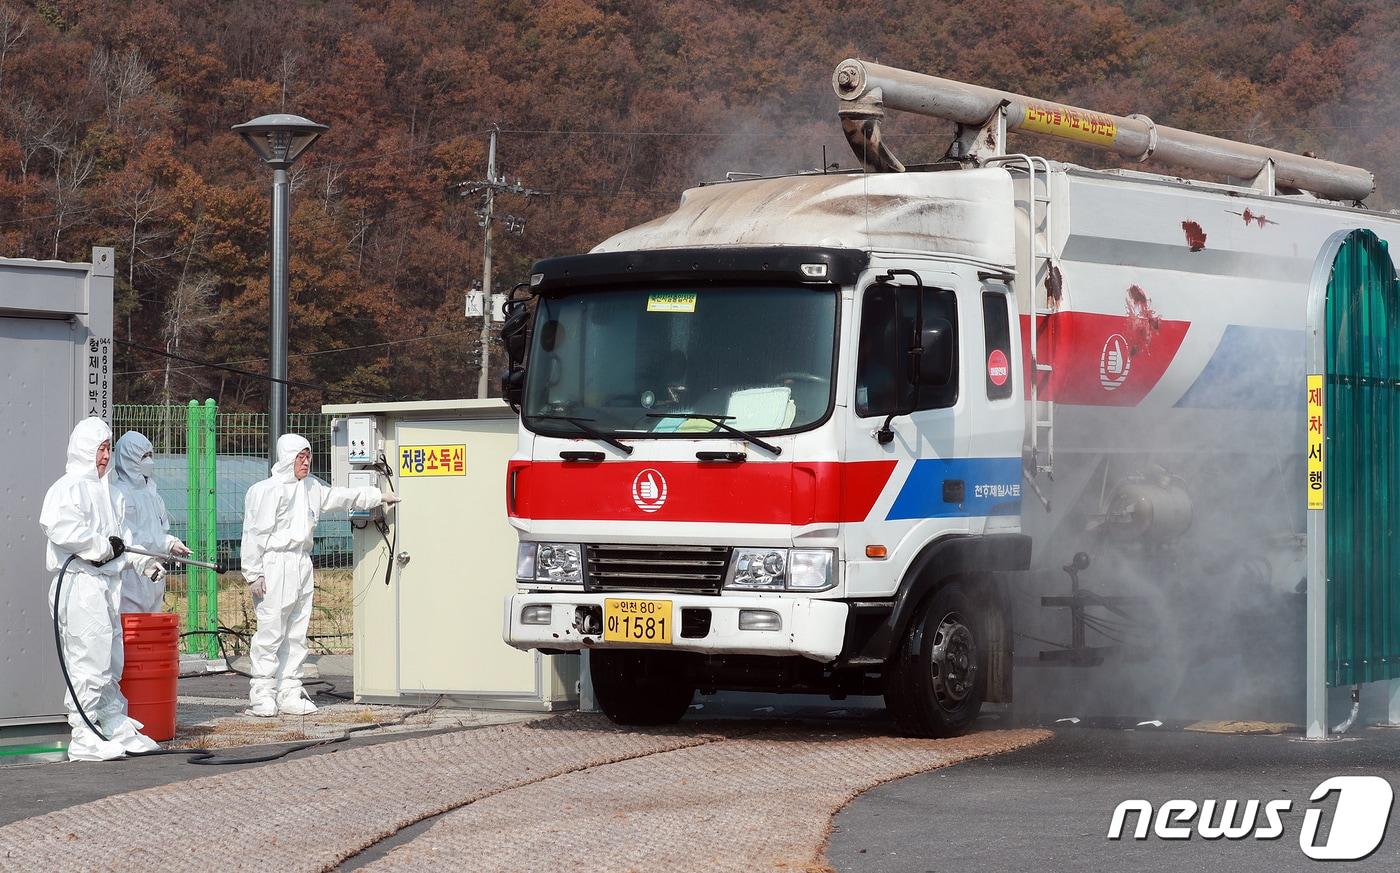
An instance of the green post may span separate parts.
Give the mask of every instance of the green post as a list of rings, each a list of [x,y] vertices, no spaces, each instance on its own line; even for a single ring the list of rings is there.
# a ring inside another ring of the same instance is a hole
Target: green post
[[[205,504],[204,508],[203,543],[206,560],[217,562],[217,469],[216,402],[211,398],[204,402],[202,457],[203,472],[202,481]],[[205,628],[210,631],[216,631],[219,625],[218,576],[213,570],[202,570],[205,583]],[[211,634],[205,637],[207,658],[217,658],[219,651],[217,638]]]
[[[187,406],[186,437],[187,475],[187,530],[188,546],[197,552],[196,557],[203,558],[199,552],[202,541],[201,489],[200,485],[201,471],[199,446],[202,435],[200,427],[201,411],[197,401],[191,399]],[[187,600],[186,631],[201,630],[199,603],[198,568],[187,567],[185,573]],[[189,651],[199,651],[196,643],[188,643],[184,648]]]

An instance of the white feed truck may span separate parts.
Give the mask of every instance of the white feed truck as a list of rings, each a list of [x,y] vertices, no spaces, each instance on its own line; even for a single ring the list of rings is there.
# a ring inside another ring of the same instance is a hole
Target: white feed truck
[[[1010,701],[1013,663],[1091,664],[1155,638],[1136,615],[1180,590],[1211,613],[1209,592],[1240,586],[1291,595],[1302,576],[1308,467],[1303,434],[1309,291],[1317,261],[1349,231],[1358,243],[1400,240],[1400,219],[1361,207],[1374,182],[1366,170],[945,80],[848,59],[833,76],[845,131],[863,170],[716,183],[686,191],[676,211],[602,241],[590,253],[540,260],[502,330],[511,360],[504,393],[520,412],[519,447],[507,470],[507,508],[520,537],[516,593],[505,602],[504,639],[513,647],[557,653],[588,649],[597,703],[617,723],[666,723],[682,717],[697,689],[880,694],[901,730],[937,737],[965,730],[985,701]],[[1008,131],[1057,137],[1240,182],[1229,184],[1125,170],[1095,170],[1003,150]],[[879,139],[886,109],[934,115],[960,125],[945,161],[906,169]],[[1079,585],[1091,555],[1109,595]],[[1192,532],[1191,555],[1172,547]]]

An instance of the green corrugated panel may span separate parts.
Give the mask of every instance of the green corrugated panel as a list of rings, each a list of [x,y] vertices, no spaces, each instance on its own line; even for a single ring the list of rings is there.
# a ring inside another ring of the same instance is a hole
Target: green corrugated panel
[[[1328,677],[1331,685],[1348,685],[1400,677],[1400,545],[1395,544],[1396,512],[1400,510],[1400,364],[1400,306],[1395,269],[1384,242],[1368,229],[1350,233],[1335,259],[1327,292],[1326,446]]]

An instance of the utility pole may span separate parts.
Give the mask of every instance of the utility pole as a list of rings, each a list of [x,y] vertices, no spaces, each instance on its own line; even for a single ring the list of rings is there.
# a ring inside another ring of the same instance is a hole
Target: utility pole
[[[519,179],[510,184],[504,176],[498,176],[496,159],[499,126],[493,125],[490,135],[486,180],[459,183],[459,196],[466,197],[484,191],[483,204],[477,211],[480,226],[484,229],[483,273],[481,287],[481,297],[480,370],[477,393],[478,398],[489,397],[489,378],[490,358],[489,351],[490,329],[493,314],[492,295],[494,200],[497,192],[539,197],[543,192],[525,188]],[[506,215],[507,230],[517,234],[523,233],[525,221],[512,215]],[[472,316],[469,296],[463,313],[468,317]]]

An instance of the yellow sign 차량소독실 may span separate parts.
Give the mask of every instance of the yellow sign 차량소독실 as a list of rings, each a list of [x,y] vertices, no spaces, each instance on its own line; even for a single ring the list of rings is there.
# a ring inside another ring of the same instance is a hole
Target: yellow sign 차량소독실
[[[1019,129],[1023,131],[1053,135],[1088,143],[1102,145],[1110,145],[1115,141],[1117,132],[1116,122],[1109,116],[1099,113],[1053,105],[1031,103],[1026,107],[1025,118]]]
[[[461,444],[454,445],[405,445],[399,447],[399,477],[450,476],[462,476],[466,475],[465,462],[465,446]]]
[[[1324,469],[1325,457],[1324,387],[1324,379],[1323,375],[1307,375],[1307,509],[1312,510],[1324,510],[1325,479]]]
[[[647,302],[647,312],[695,313],[697,297],[697,292],[663,292],[649,294]]]

